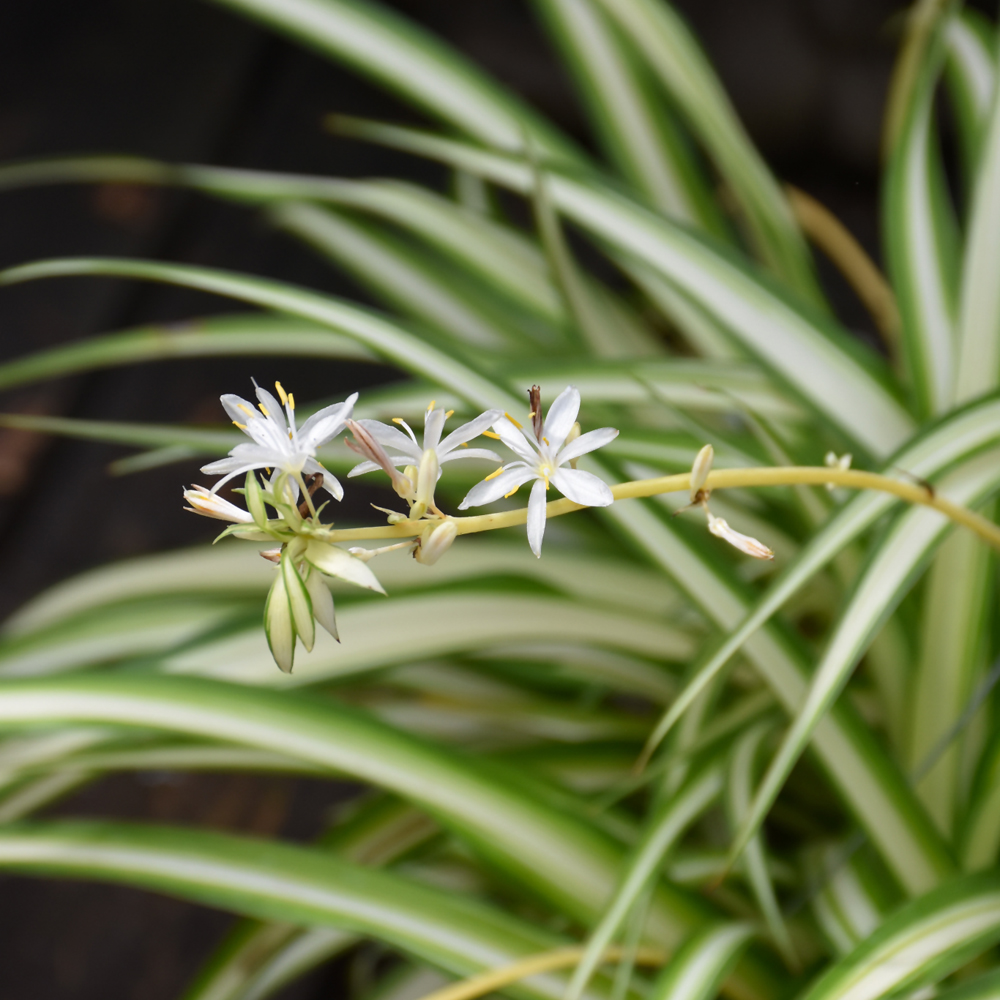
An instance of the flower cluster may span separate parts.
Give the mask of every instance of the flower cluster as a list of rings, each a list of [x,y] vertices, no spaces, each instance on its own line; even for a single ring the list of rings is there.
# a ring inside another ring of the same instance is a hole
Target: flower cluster
[[[222,534],[278,544],[260,553],[278,567],[265,607],[265,628],[271,652],[282,671],[291,671],[297,639],[309,650],[313,647],[317,622],[338,639],[334,605],[326,579],[335,576],[359,586],[385,593],[367,564],[376,554],[407,547],[419,563],[433,564],[448,550],[459,532],[457,522],[437,508],[435,490],[445,464],[463,459],[503,460],[493,449],[469,445],[482,434],[503,442],[517,457],[472,489],[459,508],[487,504],[534,480],[528,507],[528,537],[533,552],[540,555],[546,516],[546,492],[553,484],[564,496],[584,506],[606,506],[614,500],[610,488],[594,475],[575,468],[576,459],[613,439],[619,433],[611,427],[581,435],[577,417],[580,405],[579,392],[570,386],[556,399],[543,420],[538,386],[530,391],[532,435],[501,409],[487,410],[443,437],[446,422],[453,414],[432,402],[425,412],[422,440],[401,417],[390,423],[352,417],[357,394],[313,414],[299,427],[294,397],[275,382],[277,396],[254,384],[257,406],[237,395],[225,394],[220,401],[232,421],[250,440],[235,446],[227,457],[204,466],[202,472],[223,476],[211,489],[195,485],[183,492],[190,511],[230,523]],[[350,478],[380,469],[388,475],[395,493],[408,504],[406,513],[387,511],[390,523],[417,522],[414,538],[378,549],[343,549],[333,543],[334,527],[319,518],[326,504],[317,506],[313,499],[321,488],[338,501],[344,495],[340,482],[317,460],[317,450],[346,430],[345,445],[364,459],[348,473]],[[242,474],[245,509],[217,495],[220,487]]]
[[[610,426],[583,433],[577,420],[581,402],[578,389],[568,386],[543,414],[540,387],[531,386],[527,428],[501,409],[487,410],[443,437],[446,422],[454,414],[432,403],[426,409],[421,440],[402,417],[389,423],[353,417],[357,394],[314,413],[298,427],[294,396],[275,383],[277,397],[254,383],[257,405],[230,393],[220,399],[232,422],[251,439],[235,446],[227,457],[204,466],[202,472],[223,476],[211,489],[195,485],[183,492],[190,511],[230,523],[221,535],[273,543],[260,554],[278,567],[266,604],[265,628],[271,652],[282,671],[291,672],[297,640],[309,651],[315,642],[316,622],[339,640],[328,578],[339,578],[364,588],[385,593],[367,563],[384,552],[408,548],[419,563],[433,565],[450,547],[460,532],[460,521],[439,510],[434,494],[445,464],[464,459],[488,460],[502,464],[469,491],[458,507],[463,510],[513,496],[521,486],[531,483],[526,515],[528,542],[533,553],[540,558],[548,511],[547,496],[552,487],[580,507],[604,507],[614,502],[613,490],[596,475],[576,467],[580,458],[612,441],[619,432]],[[347,473],[349,478],[380,470],[387,475],[397,496],[407,504],[406,512],[384,510],[391,526],[405,523],[406,540],[375,549],[337,547],[335,528],[320,517],[329,500],[317,506],[314,498],[320,489],[339,501],[343,495],[342,485],[317,459],[317,450],[346,430],[345,445],[364,459]],[[708,511],[708,491],[703,488],[713,458],[710,445],[698,455],[692,475],[691,503],[705,508],[709,530],[756,558],[771,558],[770,549],[738,533]],[[242,474],[245,509],[217,495],[220,487]],[[481,434],[502,443],[515,457],[506,463],[490,448],[469,446]]]

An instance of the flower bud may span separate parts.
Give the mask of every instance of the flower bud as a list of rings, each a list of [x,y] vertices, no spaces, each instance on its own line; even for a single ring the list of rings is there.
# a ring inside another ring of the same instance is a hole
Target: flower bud
[[[294,558],[291,557],[287,548],[281,560],[280,567],[288,599],[294,629],[301,638],[307,651],[311,651],[315,638],[315,627],[312,604],[308,591],[296,567]]]
[[[414,557],[417,562],[426,565],[434,565],[451,546],[457,535],[457,526],[450,518],[434,526],[429,525],[421,534],[420,541],[414,552]]]
[[[185,500],[191,505],[184,509],[212,518],[238,523],[253,523],[254,519],[251,514],[203,487],[195,486],[182,492]]]
[[[295,640],[295,633],[292,623],[292,615],[284,582],[283,575],[279,572],[276,576],[268,595],[264,615],[265,633],[273,658],[283,673],[291,673],[293,665]]]
[[[703,489],[711,469],[714,457],[714,449],[710,444],[706,444],[697,454],[692,467],[690,483],[690,504],[702,503],[707,500],[710,492]]]
[[[414,519],[422,517],[428,508],[433,506],[435,489],[439,474],[439,465],[436,453],[432,448],[422,452],[419,469],[415,478],[417,484],[415,501],[409,516]]]
[[[305,580],[305,585],[311,600],[313,615],[318,623],[339,642],[339,635],[336,622],[333,597],[320,572],[312,568]]]

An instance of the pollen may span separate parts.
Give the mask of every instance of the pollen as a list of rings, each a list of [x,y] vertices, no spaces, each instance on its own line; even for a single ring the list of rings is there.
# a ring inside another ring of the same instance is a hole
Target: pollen
[[[507,412],[505,410],[505,415],[518,430],[523,430],[523,425],[514,418]]]
[[[493,479],[500,475],[504,470],[503,465],[496,470],[492,473],[485,477],[485,482]]]
[[[284,406],[288,406],[288,395],[279,381],[275,381],[275,386],[282,404]]]
[[[481,433],[485,436],[495,440],[501,440],[500,435],[494,432],[486,430]]]

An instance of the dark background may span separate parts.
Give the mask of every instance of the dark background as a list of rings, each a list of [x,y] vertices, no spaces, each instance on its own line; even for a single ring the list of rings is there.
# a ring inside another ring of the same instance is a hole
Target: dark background
[[[437,168],[377,148],[333,139],[320,130],[326,112],[412,119],[412,112],[364,82],[211,3],[189,0],[36,0],[0,5],[0,161],[67,153],[129,153],[174,160],[347,176],[393,175],[437,183]],[[825,202],[878,259],[878,151],[882,109],[900,22],[899,5],[891,0],[678,0],[711,55],[747,127],[780,178],[791,181]],[[181,511],[180,484],[194,479],[196,468],[173,466],[113,481],[105,468],[123,450],[0,429],[0,616],[55,580],[111,560],[210,539],[214,524]],[[231,922],[226,915],[128,889],[6,878],[0,910],[0,1000],[174,999]],[[238,269],[350,296],[357,290],[306,249],[266,227],[253,213],[182,192],[91,185],[0,194],[0,267],[45,257],[78,254],[138,256]],[[303,401],[361,387],[385,375],[378,369],[298,361],[227,359],[163,363],[98,373],[5,394],[0,409],[115,420],[208,422],[221,419],[218,395],[249,390],[249,376],[280,377]],[[313,837],[346,789],[335,784],[270,778],[149,776],[108,778],[59,808],[74,814],[152,819],[294,838]],[[0,361],[99,332],[155,321],[172,321],[234,307],[195,293],[101,279],[65,279],[0,290]],[[587,144],[586,125],[568,81],[526,5],[516,0],[402,0],[392,5],[445,38]],[[286,999],[337,995],[334,972],[320,972],[286,993]],[[835,278],[826,276],[846,322],[863,329],[868,321]]]

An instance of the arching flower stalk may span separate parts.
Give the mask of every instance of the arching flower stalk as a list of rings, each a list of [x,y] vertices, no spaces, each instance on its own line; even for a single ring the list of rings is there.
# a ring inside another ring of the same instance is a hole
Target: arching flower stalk
[[[588,453],[609,443],[619,434],[617,429],[607,427],[579,434],[577,422],[580,405],[580,392],[573,386],[568,387],[553,402],[544,418],[542,414],[540,388],[534,385],[529,393],[531,433],[506,413],[492,425],[501,441],[518,456],[517,460],[503,465],[470,491],[459,506],[462,510],[511,496],[523,485],[533,481],[528,503],[527,528],[529,544],[536,557],[540,557],[546,521],[546,494],[552,484],[572,502],[591,507],[609,506],[614,500],[610,487],[592,473],[574,468],[571,463]]]

